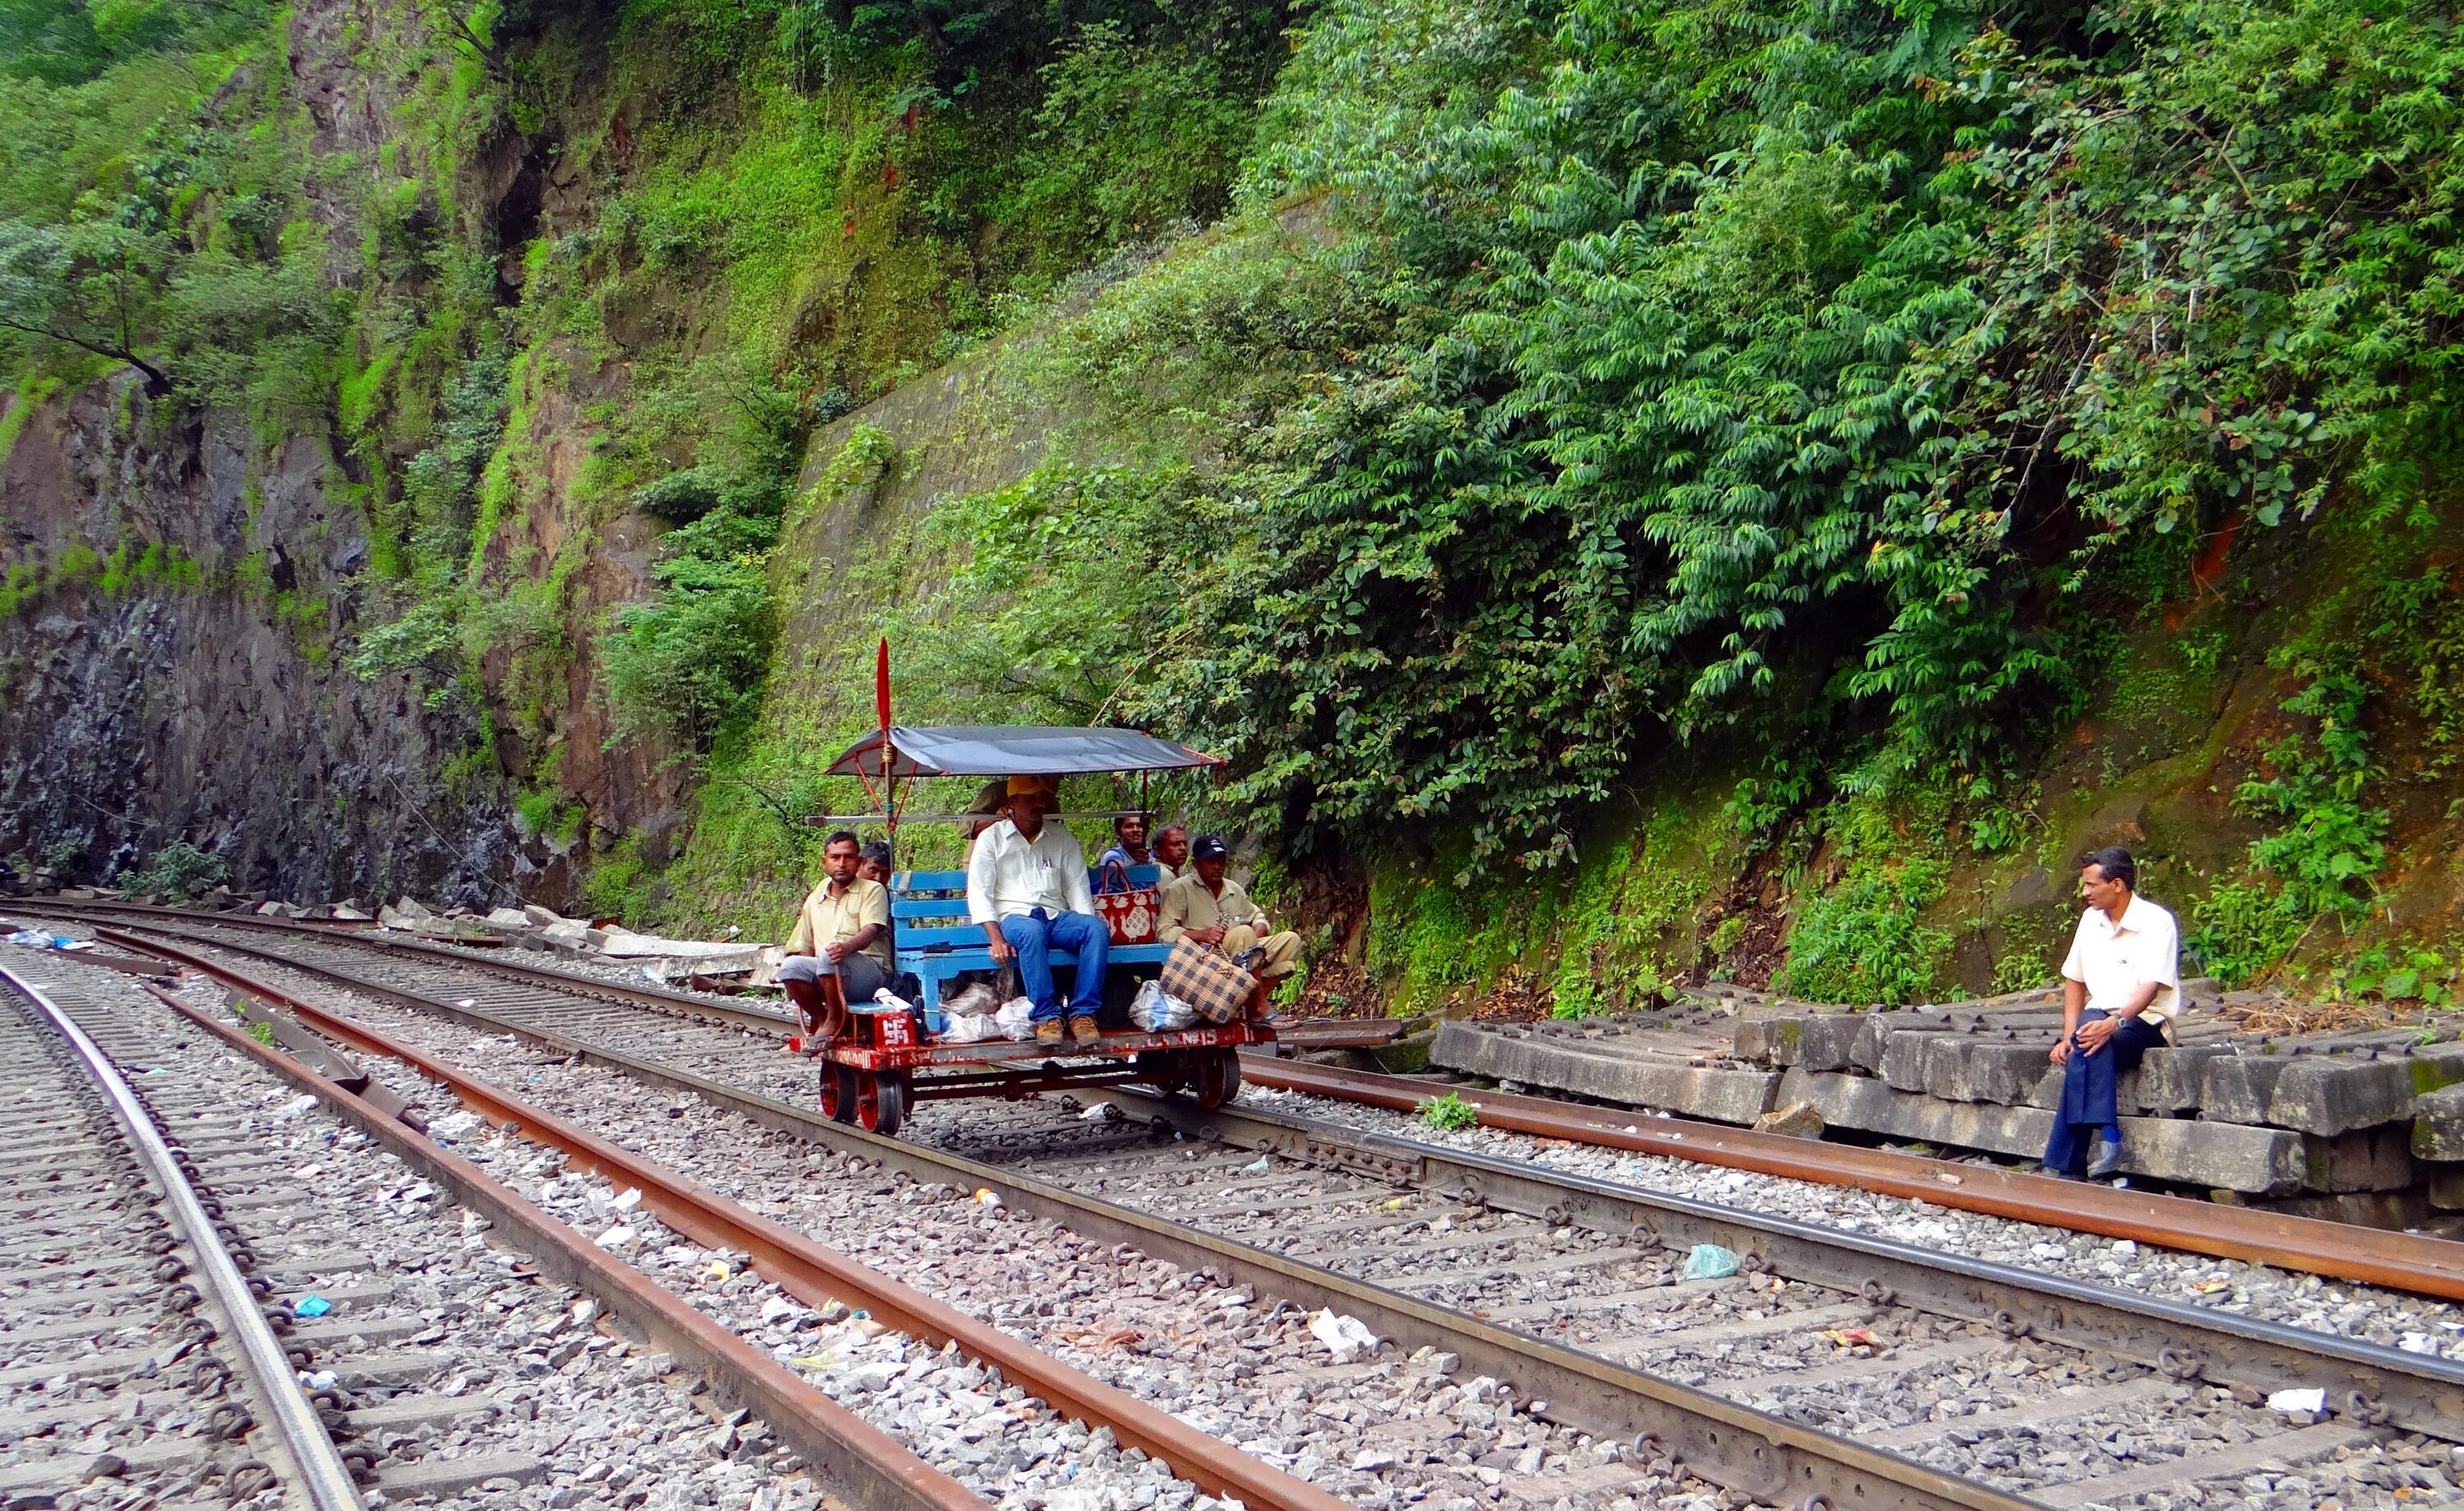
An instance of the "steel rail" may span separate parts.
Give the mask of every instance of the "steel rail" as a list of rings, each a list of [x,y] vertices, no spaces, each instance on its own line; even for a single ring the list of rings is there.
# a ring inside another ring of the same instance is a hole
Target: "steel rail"
[[[767,1032],[795,1033],[797,1021],[786,1008],[715,1001],[708,996],[643,983],[611,981],[518,959],[470,953],[429,940],[398,938],[361,924],[276,919],[243,913],[206,913],[131,904],[88,902],[46,905],[42,911],[91,922],[97,912],[108,917],[133,913],[141,927],[165,927],[166,923],[241,928],[358,948],[391,952],[602,1000],[717,1020]],[[1311,1031],[1311,1019],[1292,1024],[1277,1023],[1278,1042],[1284,1049],[1303,1051],[1357,1042],[1357,1030],[1350,1027],[1328,1036],[1323,1044]],[[178,937],[197,937],[190,930],[173,929]]]
[[[310,1025],[359,1047],[410,1064],[495,1125],[517,1125],[523,1136],[567,1153],[575,1162],[644,1192],[644,1209],[706,1247],[749,1253],[777,1282],[817,1303],[833,1299],[860,1304],[885,1325],[939,1345],[949,1343],[1066,1413],[1112,1428],[1123,1447],[1137,1447],[1210,1493],[1282,1511],[1348,1511],[1345,1502],[1006,1334],[773,1220],[751,1214],[647,1159],[578,1128],[438,1059],[286,992],[223,968],[198,965],[231,986],[288,1006]],[[486,1020],[486,1028],[553,1043],[553,1037],[499,1020]]]
[[[1540,1219],[1552,1227],[1570,1223],[1675,1250],[1713,1242],[1773,1273],[1989,1325],[2007,1336],[2038,1336],[2087,1351],[2131,1359],[2174,1378],[2275,1390],[2326,1386],[2340,1413],[2464,1442],[2464,1363],[2122,1290],[1865,1234],[1785,1218],[1236,1103],[1209,1112],[1167,1100],[1100,1088],[1091,1094],[1138,1116],[1164,1119],[1185,1133],[1363,1173]]]
[[[1090,1085],[1077,1089],[1188,1133],[1362,1172],[1531,1215],[1680,1248],[1709,1241],[1747,1255],[1785,1277],[1899,1300],[1919,1309],[2135,1360],[2173,1377],[2272,1391],[2325,1386],[2342,1414],[2464,1442],[2464,1364],[2350,1339],[1817,1225],[1797,1222],[1235,1104],[1212,1112],[1123,1089]],[[1365,1082],[1383,1098],[1428,1092],[1426,1083],[1244,1056],[1244,1077],[1308,1090]],[[296,964],[426,1010],[461,1016],[494,1033],[512,1025],[327,968]],[[1826,1152],[1873,1153],[1771,1135],[1741,1135],[1780,1147],[1772,1158],[1818,1169]],[[1686,1157],[1702,1126],[1681,1125],[1665,1133],[1617,1135],[1656,1152]],[[663,1066],[581,1040],[559,1041],[638,1075],[673,1075]],[[1507,1113],[1550,1129],[1559,1114],[1596,1111],[1524,1097],[1537,1106]],[[1881,1156],[1925,1171],[1969,1176],[1978,1168],[1898,1155]],[[1903,1186],[1904,1195],[1941,1204],[1939,1180]],[[2170,1245],[2162,1228],[2129,1236]],[[2204,1214],[2208,1204],[2146,1197]],[[715,1084],[694,1081],[693,1090],[715,1098]],[[2286,1218],[2346,1234],[2343,1224]],[[1996,1215],[2049,1220],[2018,1210]]]
[[[1633,1441],[1684,1463],[1689,1473],[1770,1503],[1827,1503],[1840,1511],[1899,1507],[2013,1511],[2036,1502],[1587,1354],[1562,1347],[1340,1273],[1255,1248],[991,1165],[830,1122],[810,1111],[615,1049],[456,1006],[335,969],[262,956],[370,996],[619,1071],[646,1084],[694,1095],[772,1129],[874,1160],[921,1179],[993,1191],[1013,1209],[1061,1223],[1088,1237],[1122,1242],[1187,1268],[1212,1269],[1272,1296],[1357,1316],[1384,1338],[1454,1351],[1472,1369],[1508,1382],[1525,1401],[1547,1403],[1546,1416],[1599,1436]],[[112,930],[114,943],[174,959],[244,992],[288,1006],[310,1025],[371,1053],[392,1054],[458,1087],[471,1079],[391,1041],[373,1029],[188,950]],[[516,1112],[527,1132],[541,1126]]]
[[[289,1478],[316,1511],[364,1511],[350,1470],[325,1430],[316,1407],[301,1389],[284,1347],[266,1319],[245,1276],[144,1106],[101,1048],[36,985],[1,965],[0,979],[50,1022],[107,1101],[151,1181],[161,1191],[207,1284],[209,1303],[236,1344],[253,1394],[271,1413],[280,1455],[294,1470]]]
[[[1941,1207],[1993,1215],[2454,1300],[2464,1300],[2464,1243],[2380,1229],[1941,1160],[1536,1097],[1459,1087],[1485,1127],[1928,1201]],[[1408,1112],[1446,1086],[1402,1077],[1243,1055],[1243,1077],[1256,1084]]]
[[[2353,1224],[2274,1213],[1858,1147],[1519,1094],[1477,1091],[1471,1100],[1484,1127],[1927,1201],[1947,1209],[1998,1216],[2464,1302],[2464,1243]],[[715,1004],[683,994],[601,981],[550,968],[478,958],[431,945],[335,931],[347,944],[399,951],[582,995],[719,1018],[770,1031],[789,1026],[786,1015]],[[1244,1053],[1243,1078],[1255,1084],[1410,1112],[1439,1088],[1428,1081]],[[223,917],[143,909],[154,916],[190,921]],[[251,928],[277,929],[274,921],[239,915]],[[1308,1049],[1302,1035],[1291,1034],[1284,1047]]]
[[[165,1005],[217,1036],[224,1043],[317,1097],[465,1206],[521,1237],[520,1242],[541,1270],[592,1296],[608,1310],[701,1375],[719,1404],[754,1410],[825,1481],[852,1505],[907,1511],[985,1511],[985,1501],[725,1326],[583,1238],[572,1225],[541,1210],[473,1163],[448,1150],[320,1070],[163,991],[148,987]]]

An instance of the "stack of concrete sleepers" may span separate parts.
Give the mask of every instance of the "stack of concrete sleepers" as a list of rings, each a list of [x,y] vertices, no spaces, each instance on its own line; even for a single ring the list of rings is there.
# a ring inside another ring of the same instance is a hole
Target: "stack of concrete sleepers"
[[[1785,1001],[1740,989],[1712,987],[1678,1013],[1530,1024],[1446,1023],[1431,1050],[1432,1066],[1629,1106],[1742,1125],[1783,1112],[1794,1121],[1958,1150],[2031,1158],[2042,1150],[2060,1091],[2060,1073],[2046,1058],[2061,1019],[2057,995],[2049,989],[1947,1006],[1861,1011]],[[2194,982],[2174,1046],[2154,1049],[2122,1085],[2125,1171],[2147,1178],[2242,1195],[2420,1201],[2464,1209],[2464,1048],[2452,1025],[2270,1039],[2236,1033],[2214,1011],[2221,1001],[2211,983]]]

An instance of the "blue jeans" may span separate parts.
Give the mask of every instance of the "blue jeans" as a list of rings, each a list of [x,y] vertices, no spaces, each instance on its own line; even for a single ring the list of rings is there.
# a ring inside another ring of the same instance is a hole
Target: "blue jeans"
[[[2063,1091],[2043,1161],[2048,1171],[2079,1173],[2085,1145],[2094,1130],[2118,1142],[2120,1137],[2117,1084],[2120,1075],[2137,1067],[2146,1048],[2165,1042],[2162,1028],[2142,1017],[2123,1020],[2101,1049],[2092,1055],[2081,1053],[2075,1044],[2066,1060]],[[2081,1025],[2109,1017],[2101,1009],[2082,1013]]]
[[[1071,912],[1050,915],[1040,908],[1029,913],[1004,917],[1000,925],[1003,938],[1016,952],[1022,990],[1033,1004],[1032,1018],[1039,1022],[1057,1019],[1064,1016],[1053,980],[1051,959],[1054,949],[1075,959],[1075,974],[1067,1016],[1094,1017],[1101,1003],[1110,941],[1108,925],[1092,915]]]

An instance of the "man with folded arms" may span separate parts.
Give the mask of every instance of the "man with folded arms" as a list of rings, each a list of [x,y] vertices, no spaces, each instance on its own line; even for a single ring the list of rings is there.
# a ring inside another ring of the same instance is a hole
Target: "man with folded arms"
[[[828,836],[824,852],[825,882],[811,891],[801,909],[776,976],[800,1013],[807,1035],[823,1045],[845,1030],[845,1022],[821,989],[822,977],[837,976],[847,1002],[868,1002],[891,977],[889,893],[884,886],[858,875],[861,849],[855,834],[843,830]]]
[[[1051,1045],[1062,1041],[1064,1011],[1052,976],[1052,953],[1057,951],[1075,962],[1073,988],[1067,1014],[1069,1033],[1081,1046],[1095,1044],[1110,941],[1109,928],[1094,912],[1083,848],[1065,826],[1046,819],[1054,804],[1055,787],[1047,777],[1019,777],[1007,781],[1006,817],[979,835],[969,857],[966,892],[970,920],[983,929],[995,963],[1016,962],[1023,992],[1031,1001],[1036,1041]]]

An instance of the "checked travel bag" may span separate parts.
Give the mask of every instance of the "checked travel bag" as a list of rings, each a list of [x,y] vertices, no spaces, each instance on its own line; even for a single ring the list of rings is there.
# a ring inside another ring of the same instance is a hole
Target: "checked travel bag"
[[[1161,984],[1165,993],[1191,1004],[1207,1023],[1221,1025],[1241,1018],[1255,991],[1256,980],[1249,973],[1208,947],[1185,937],[1175,944],[1161,970]]]

